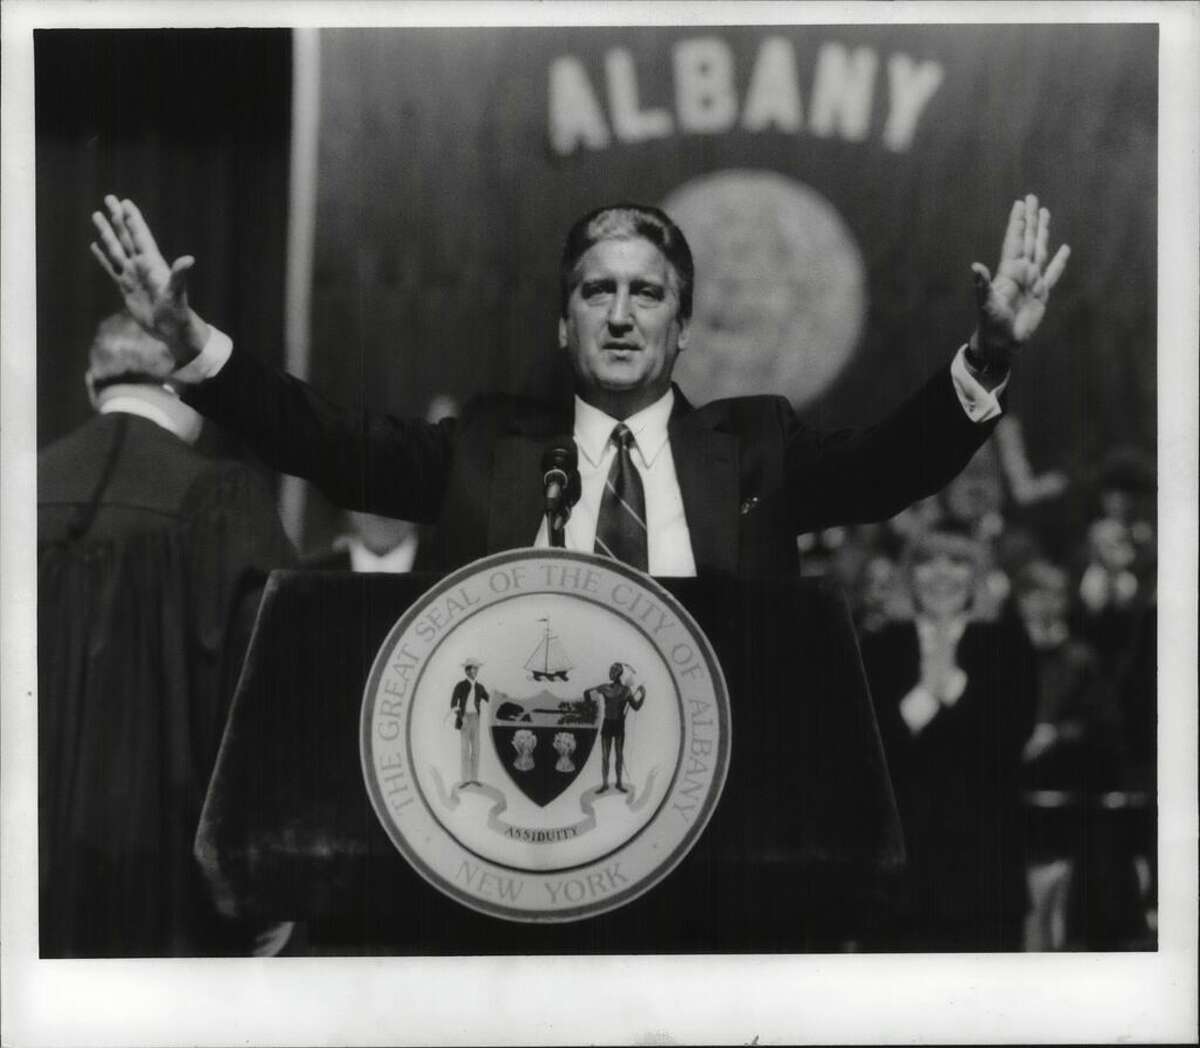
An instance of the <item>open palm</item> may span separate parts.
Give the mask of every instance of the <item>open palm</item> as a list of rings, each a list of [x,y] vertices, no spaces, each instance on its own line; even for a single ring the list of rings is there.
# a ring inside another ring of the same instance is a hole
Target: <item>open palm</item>
[[[130,200],[120,201],[112,195],[105,197],[108,216],[96,210],[91,217],[99,238],[90,245],[91,251],[116,285],[129,312],[146,331],[168,345],[181,363],[193,354],[184,343],[193,318],[187,299],[186,277],[194,262],[192,256],[183,256],[168,266],[139,210]]]
[[[1013,204],[995,277],[980,263],[973,264],[978,312],[978,350],[988,363],[1006,366],[1013,348],[1027,341],[1038,328],[1044,316],[1050,292],[1061,277],[1070,253],[1069,247],[1062,245],[1047,265],[1050,216],[1048,209],[1038,207],[1037,197],[1031,194]]]

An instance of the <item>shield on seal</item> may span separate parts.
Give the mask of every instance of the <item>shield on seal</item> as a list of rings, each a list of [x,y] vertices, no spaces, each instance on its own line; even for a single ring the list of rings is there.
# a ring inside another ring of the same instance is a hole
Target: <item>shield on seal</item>
[[[586,763],[594,746],[602,711],[596,699],[590,696],[574,699],[561,699],[544,689],[537,694],[521,701],[505,695],[492,715],[491,734],[497,757],[511,780],[528,798],[541,807],[548,805],[573,783]]]

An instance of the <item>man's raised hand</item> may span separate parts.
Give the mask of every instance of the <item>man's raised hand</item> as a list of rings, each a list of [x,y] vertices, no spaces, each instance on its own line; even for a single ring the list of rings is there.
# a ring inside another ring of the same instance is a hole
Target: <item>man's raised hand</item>
[[[1016,349],[1031,337],[1042,321],[1050,293],[1064,271],[1071,249],[1062,244],[1047,265],[1050,218],[1049,209],[1039,208],[1036,196],[1031,194],[1013,204],[1002,248],[1000,260],[994,278],[983,264],[977,262],[972,265],[978,314],[977,329],[970,341],[971,357],[990,369],[1007,370]]]
[[[182,256],[168,266],[139,210],[131,200],[120,201],[113,195],[105,196],[106,215],[100,211],[93,212],[92,220],[99,237],[90,246],[91,252],[113,281],[123,298],[127,310],[147,332],[165,343],[180,366],[186,364],[203,348],[208,336],[208,326],[189,308],[186,289],[187,274],[195,262],[191,256]]]

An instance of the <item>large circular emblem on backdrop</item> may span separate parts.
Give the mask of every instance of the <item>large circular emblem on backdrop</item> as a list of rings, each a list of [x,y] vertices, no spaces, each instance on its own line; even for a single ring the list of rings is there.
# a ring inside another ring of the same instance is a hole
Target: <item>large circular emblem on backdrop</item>
[[[578,920],[622,906],[660,882],[692,848],[715,809],[727,774],[731,735],[729,703],[722,671],[706,637],[681,605],[649,577],[608,558],[556,550],[499,553],[466,566],[429,589],[393,627],[376,656],[365,691],[361,720],[361,754],[366,785],[375,811],[396,847],[427,882],[465,906],[497,917],[534,922]]]
[[[675,374],[686,394],[701,403],[722,397],[767,393],[785,395],[797,408],[817,397],[835,380],[853,355],[866,312],[866,278],[863,260],[851,232],[834,207],[820,193],[798,181],[771,171],[727,170],[689,181],[669,195],[662,205],[683,230],[693,250],[697,273],[690,344],[677,360]]]

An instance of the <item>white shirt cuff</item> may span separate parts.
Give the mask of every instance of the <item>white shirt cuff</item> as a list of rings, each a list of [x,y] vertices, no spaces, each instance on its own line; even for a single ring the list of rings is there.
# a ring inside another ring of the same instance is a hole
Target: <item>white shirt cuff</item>
[[[209,324],[209,336],[201,352],[186,365],[172,373],[170,377],[171,381],[180,385],[196,385],[216,375],[226,363],[232,352],[233,344],[230,337]]]
[[[964,357],[966,347],[965,343],[956,354],[951,366],[951,377],[959,400],[967,416],[976,423],[986,422],[1001,415],[1002,411],[998,398],[1008,384],[1008,376],[993,390],[989,391],[974,378],[967,366]]]

